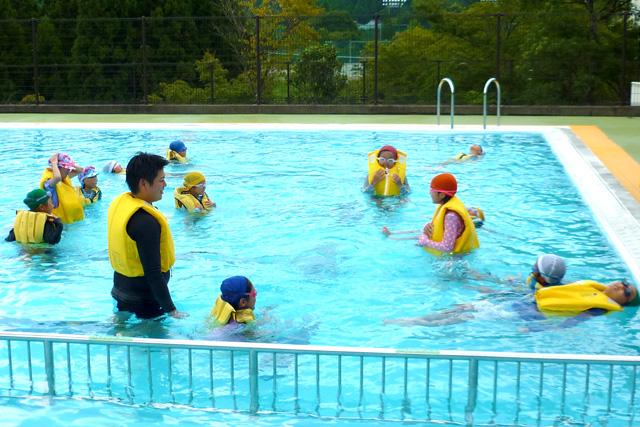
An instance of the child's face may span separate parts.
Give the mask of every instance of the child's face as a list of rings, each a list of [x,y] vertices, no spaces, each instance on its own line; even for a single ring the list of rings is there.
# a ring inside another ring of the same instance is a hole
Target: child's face
[[[119,173],[123,171],[123,167],[117,163],[116,163],[114,167],[113,168],[113,173]]]
[[[194,196],[198,197],[204,194],[206,189],[206,181],[203,182],[198,184],[191,187],[190,191]]]
[[[183,151],[178,152],[178,154],[182,157],[186,157],[186,155],[187,151],[185,150]]]
[[[42,212],[49,214],[52,214],[53,208],[53,203],[51,198],[49,198],[46,203],[41,204],[38,208],[37,211]]]
[[[257,297],[257,292],[251,281],[248,278],[247,280],[250,289],[248,289],[247,293],[251,293],[255,295],[246,295],[244,299],[246,302],[245,308],[248,308],[252,310],[255,310],[255,306]]]
[[[96,187],[97,187],[98,179],[97,175],[96,177],[86,178],[83,180],[85,189],[92,189]]]

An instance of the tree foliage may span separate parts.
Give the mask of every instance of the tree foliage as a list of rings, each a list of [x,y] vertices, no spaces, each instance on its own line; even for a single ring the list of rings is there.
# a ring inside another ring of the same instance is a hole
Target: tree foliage
[[[342,64],[338,61],[335,47],[327,45],[309,47],[301,52],[294,66],[293,86],[297,89],[297,94],[303,99],[319,103],[328,103],[333,101],[346,84],[346,77],[341,74]]]

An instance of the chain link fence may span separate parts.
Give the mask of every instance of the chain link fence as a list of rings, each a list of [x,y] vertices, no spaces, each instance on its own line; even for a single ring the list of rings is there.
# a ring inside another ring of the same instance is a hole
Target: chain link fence
[[[327,31],[320,17],[283,16],[96,19],[63,20],[41,19],[0,21],[0,80],[0,103],[71,104],[381,104],[432,105],[436,102],[436,87],[442,78],[447,77],[455,82],[457,104],[481,105],[483,84],[492,76],[498,79],[503,90],[503,105],[629,105],[629,90],[632,80],[640,80],[639,27],[634,14],[620,14],[598,23],[595,35],[587,14],[544,15],[510,14],[469,15],[451,13],[439,16],[415,16],[402,20],[389,16],[356,17],[350,31]]]

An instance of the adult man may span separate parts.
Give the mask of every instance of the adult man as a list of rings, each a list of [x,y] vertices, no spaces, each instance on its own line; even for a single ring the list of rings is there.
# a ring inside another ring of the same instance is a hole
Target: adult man
[[[130,161],[127,167],[126,181],[131,192],[121,194],[111,203],[108,214],[108,245],[111,264],[114,269],[114,284],[111,293],[117,304],[117,310],[131,312],[140,318],[154,318],[166,313],[173,317],[181,318],[189,315],[178,311],[173,303],[168,287],[170,272],[175,260],[174,244],[167,220],[162,213],[155,208],[152,203],[161,200],[166,185],[164,167],[169,163],[160,156],[144,153],[137,153]]]

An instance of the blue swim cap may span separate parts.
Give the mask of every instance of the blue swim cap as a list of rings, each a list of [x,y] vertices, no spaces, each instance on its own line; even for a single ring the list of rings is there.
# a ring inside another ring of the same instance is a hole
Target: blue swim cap
[[[243,276],[234,276],[224,280],[220,286],[221,296],[222,300],[232,305],[236,305],[245,295],[248,289],[248,285],[247,278]]]
[[[180,140],[172,141],[169,147],[172,151],[179,152],[186,151],[187,149],[186,145]]]

